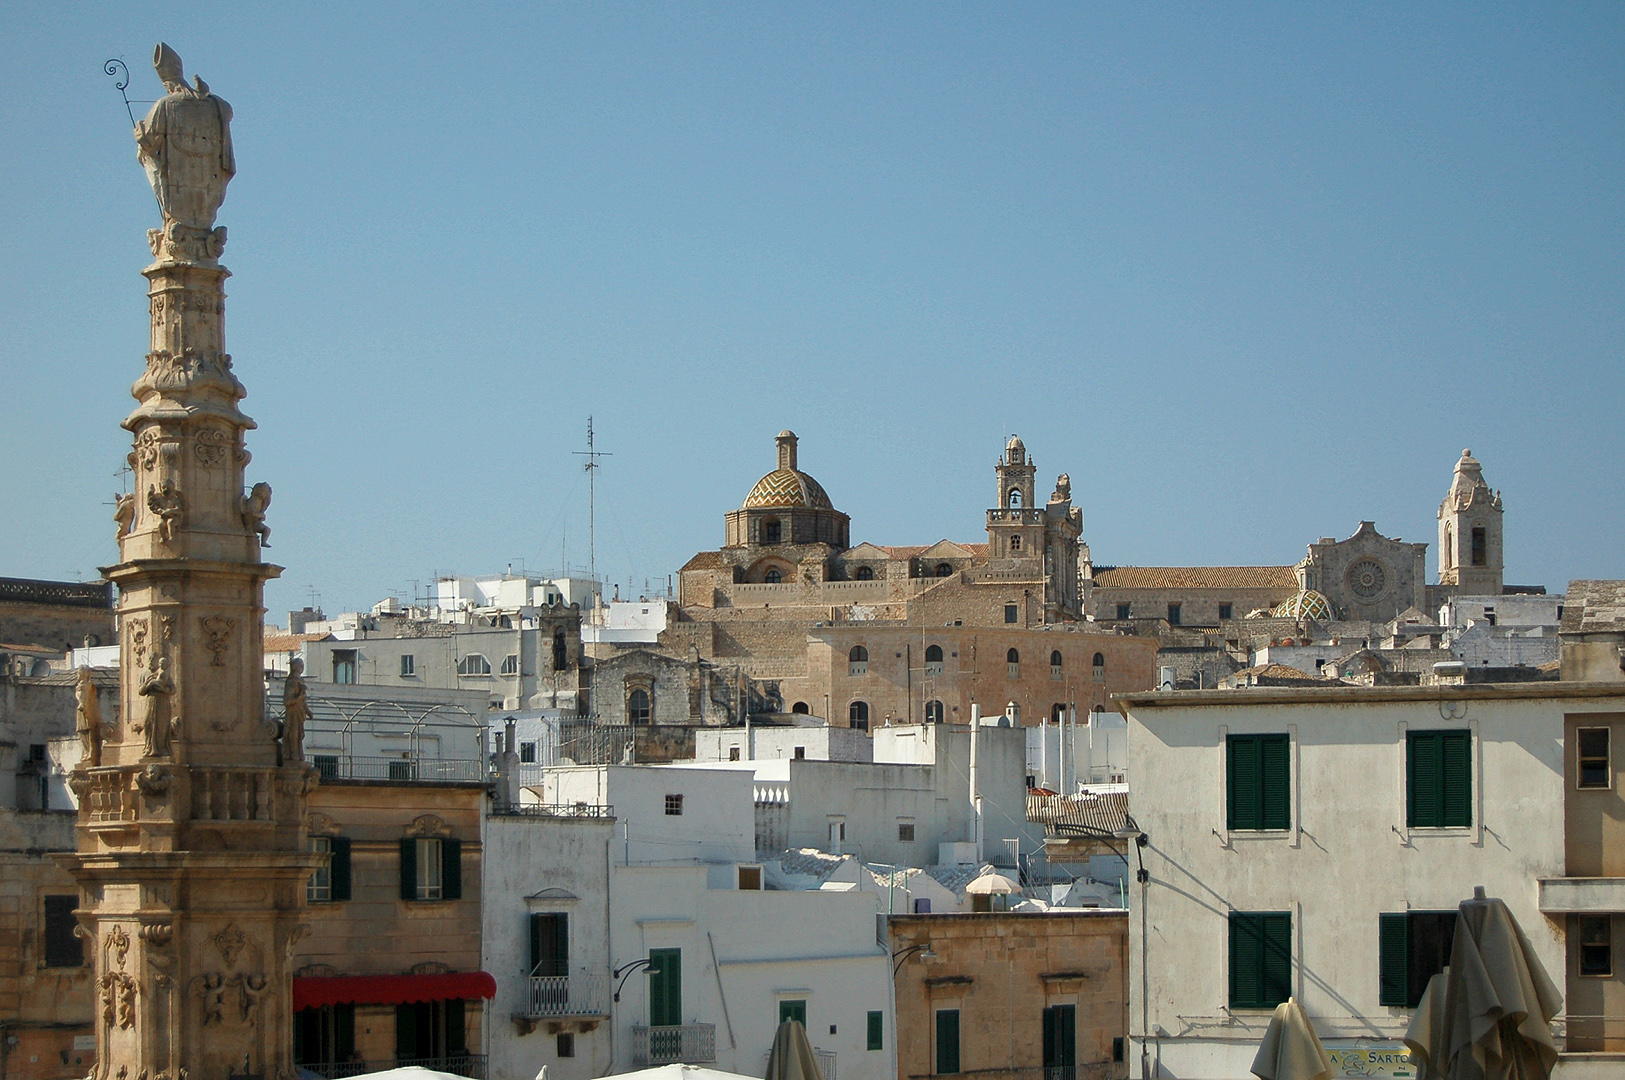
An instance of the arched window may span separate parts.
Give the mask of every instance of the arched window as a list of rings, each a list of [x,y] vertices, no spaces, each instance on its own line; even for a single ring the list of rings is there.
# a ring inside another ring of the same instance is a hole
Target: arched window
[[[792,714],[803,715],[810,715],[810,710],[809,706],[806,702],[798,701],[793,704],[792,709]]]
[[[926,723],[943,723],[945,719],[945,707],[943,702],[939,700],[932,700],[925,703],[924,718]]]
[[[1021,550],[1021,537],[1018,535],[1013,535],[1009,538],[1008,547],[1009,551],[1016,552]]]
[[[1057,702],[1052,704],[1051,715],[1052,722],[1059,724],[1065,720],[1067,708],[1064,703]]]
[[[770,568],[764,575],[764,582],[776,584],[782,582],[782,574],[780,570],[776,568]]]
[[[650,700],[648,692],[641,688],[633,690],[628,696],[627,703],[627,719],[630,724],[646,724],[650,722],[651,715]]]
[[[1007,501],[1009,509],[1019,509],[1022,505],[1022,497],[1020,489],[1012,488],[1009,492]]]
[[[867,730],[869,721],[869,705],[863,701],[852,701],[849,706],[849,722],[851,727]]]
[[[491,674],[491,667],[488,661],[483,655],[476,653],[471,653],[459,658],[457,665],[457,673],[462,676],[485,676]]]
[[[1448,569],[1453,568],[1453,526],[1447,523],[1445,527],[1444,541],[1441,553],[1443,568]]]
[[[568,659],[566,637],[564,629],[559,629],[554,632],[552,649],[553,657],[553,670],[558,671],[563,670],[567,665]]]
[[[1057,649],[1050,654],[1050,666],[1052,678],[1059,679],[1062,677],[1064,664],[1062,655]]]
[[[767,519],[761,522],[760,531],[760,543],[765,544],[778,544],[781,539],[781,522],[777,519]]]
[[[930,675],[941,675],[944,670],[944,654],[942,648],[937,645],[931,645],[926,648],[925,655],[925,674]]]
[[[868,653],[865,647],[858,645],[852,648],[849,653],[849,675],[856,676],[867,674]]]
[[[941,578],[953,576],[953,567],[948,563],[938,563],[935,569],[935,576]]]
[[[1094,654],[1092,662],[1092,674],[1095,681],[1104,681],[1105,675],[1105,658],[1102,652],[1098,652]]]
[[[1007,652],[1007,658],[1008,676],[1012,679],[1018,679],[1020,676],[1020,658],[1018,649],[1011,648]]]
[[[859,566],[856,570],[854,576],[856,580],[863,581],[873,580],[874,576],[874,571],[872,567],[866,566]]]

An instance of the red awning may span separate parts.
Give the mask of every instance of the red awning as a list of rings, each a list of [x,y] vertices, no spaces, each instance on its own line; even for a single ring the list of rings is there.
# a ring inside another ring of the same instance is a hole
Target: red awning
[[[343,1003],[388,1005],[449,999],[493,998],[496,991],[495,979],[486,972],[461,972],[463,973],[312,977],[295,977],[292,981],[292,1004],[295,1011]]]

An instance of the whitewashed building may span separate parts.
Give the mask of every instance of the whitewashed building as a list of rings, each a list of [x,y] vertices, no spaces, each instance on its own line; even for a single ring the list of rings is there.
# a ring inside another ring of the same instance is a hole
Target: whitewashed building
[[[1144,1077],[1245,1078],[1274,1004],[1291,994],[1303,1005],[1329,1050],[1365,1062],[1396,1050],[1426,979],[1445,962],[1456,907],[1478,884],[1507,902],[1552,978],[1561,983],[1566,961],[1562,920],[1541,914],[1538,881],[1564,874],[1564,720],[1625,709],[1625,685],[1547,683],[1270,689],[1132,694],[1117,699],[1129,723],[1130,806],[1146,843],[1138,847],[1130,932],[1130,1071]]]

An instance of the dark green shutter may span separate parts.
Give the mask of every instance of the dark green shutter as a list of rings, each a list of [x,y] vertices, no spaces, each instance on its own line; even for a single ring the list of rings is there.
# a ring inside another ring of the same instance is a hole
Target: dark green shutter
[[[1379,1003],[1385,1006],[1408,1007],[1408,978],[1410,963],[1409,937],[1408,930],[1409,918],[1406,913],[1381,913],[1379,917]]]
[[[1288,829],[1291,823],[1290,790],[1290,744],[1286,734],[1260,737],[1261,799],[1259,828],[1283,830]]]
[[[1255,738],[1248,736],[1230,736],[1228,741],[1227,828],[1234,830],[1259,828],[1258,806],[1262,798],[1259,788],[1261,773],[1259,766],[1259,747]]]
[[[447,899],[458,899],[462,897],[461,840],[448,838],[441,841],[442,849],[442,898]]]
[[[568,976],[568,916],[564,913],[539,913],[530,915],[530,964],[529,971],[532,976]]]
[[[956,1074],[960,1072],[959,1009],[938,1009],[936,1013],[936,1073],[940,1075],[945,1074]]]
[[[1047,1067],[1070,1067],[1076,1065],[1076,1005],[1066,1004],[1043,1008],[1043,1064]]]
[[[352,1002],[332,1005],[334,1022],[334,1060],[338,1062],[347,1062],[354,1056],[355,1046],[355,1006]]]
[[[882,1011],[868,1011],[867,1016],[867,1050],[872,1051],[883,1050],[884,1015]]]
[[[682,1024],[681,983],[681,953],[679,949],[659,949],[650,951],[651,971],[649,995],[650,1027],[675,1026]]]
[[[443,1002],[445,1019],[445,1056],[454,1057],[465,1055],[468,1051],[466,1038],[465,1015],[465,1002],[461,999],[448,999]]]
[[[1290,779],[1290,738],[1285,734],[1235,735],[1227,737],[1227,828],[1234,830],[1289,829],[1291,824]]]
[[[417,900],[416,881],[416,841],[413,837],[400,840],[400,858],[399,862],[400,878],[400,897],[404,900]]]
[[[351,887],[351,842],[349,837],[332,837],[330,841],[331,858],[330,867],[330,897],[333,901],[350,900],[352,896]]]
[[[1457,730],[1442,733],[1442,823],[1448,827],[1468,827],[1472,823],[1471,731]]]
[[[416,1058],[420,1056],[418,1052],[417,1021],[417,1005],[412,1003],[396,1005],[396,1025],[395,1052],[397,1060]]]
[[[807,1023],[807,1012],[805,999],[780,1001],[779,1018],[779,1024],[791,1020],[801,1023],[804,1029]]]
[[[1442,750],[1439,732],[1412,732],[1407,737],[1407,822],[1409,827],[1416,828],[1439,827],[1442,823]]]
[[[1272,1008],[1291,996],[1291,917],[1289,913],[1232,913],[1229,921],[1230,943],[1230,1006],[1238,1008]]]

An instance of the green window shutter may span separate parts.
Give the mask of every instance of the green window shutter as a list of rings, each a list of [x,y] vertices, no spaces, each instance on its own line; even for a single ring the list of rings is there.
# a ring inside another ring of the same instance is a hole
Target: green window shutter
[[[1407,734],[1407,825],[1413,828],[1436,827],[1439,822],[1438,805],[1442,782],[1442,763],[1437,734],[1430,732],[1412,732]]]
[[[1264,1007],[1272,1008],[1291,997],[1291,916],[1287,912],[1263,915],[1264,945]]]
[[[1045,1007],[1042,1014],[1043,1024],[1043,1065],[1047,1067],[1070,1067],[1076,1065],[1076,1006],[1068,1004]]]
[[[352,1002],[333,1005],[334,1027],[334,1061],[348,1061],[353,1057],[355,1050],[355,1006]]]
[[[460,899],[462,895],[461,840],[448,838],[441,841],[442,851],[442,898],[447,899]]]
[[[330,839],[331,849],[330,876],[330,896],[333,901],[348,900],[352,899],[351,882],[351,840],[347,837],[334,837]]]
[[[1444,825],[1448,827],[1466,827],[1472,824],[1471,732],[1466,730],[1453,730],[1441,734],[1442,781],[1441,814]]]
[[[1385,1006],[1408,1007],[1409,941],[1408,927],[1410,917],[1405,913],[1381,913],[1379,917],[1379,1003]]]
[[[1291,828],[1290,786],[1290,745],[1288,735],[1270,735],[1260,737],[1261,799],[1259,828],[1281,830]]]
[[[1291,918],[1289,913],[1232,913],[1230,917],[1230,1006],[1238,1008],[1272,1008],[1289,997],[1291,984]]]
[[[527,969],[528,974],[533,977],[540,974],[539,967],[542,961],[543,953],[543,937],[547,930],[543,920],[548,920],[549,916],[542,914],[533,913],[528,916],[529,932],[529,963]]]
[[[399,880],[400,898],[404,900],[417,900],[416,883],[416,841],[412,837],[400,840]]]
[[[1230,736],[1228,740],[1227,827],[1233,830],[1260,828],[1262,794],[1260,787],[1261,774],[1259,745],[1255,736]]]
[[[877,1051],[883,1049],[884,1015],[882,1011],[868,1011],[867,1016],[867,1051]]]
[[[780,1001],[779,1018],[780,1024],[792,1020],[799,1022],[805,1029],[807,1021],[806,999]]]
[[[956,1074],[960,1072],[960,1060],[959,1009],[938,1009],[936,1013],[936,1073],[940,1075],[947,1074]]]
[[[461,999],[448,999],[444,1001],[445,1029],[445,1055],[451,1057],[463,1056],[468,1052],[466,1036],[465,1011],[465,1002]]]
[[[417,1033],[417,1006],[414,1002],[396,1005],[395,1055],[397,1059],[409,1059],[419,1057]]]
[[[679,949],[650,949],[651,969],[649,996],[650,1027],[675,1026],[682,1024],[681,989],[681,953]]]

